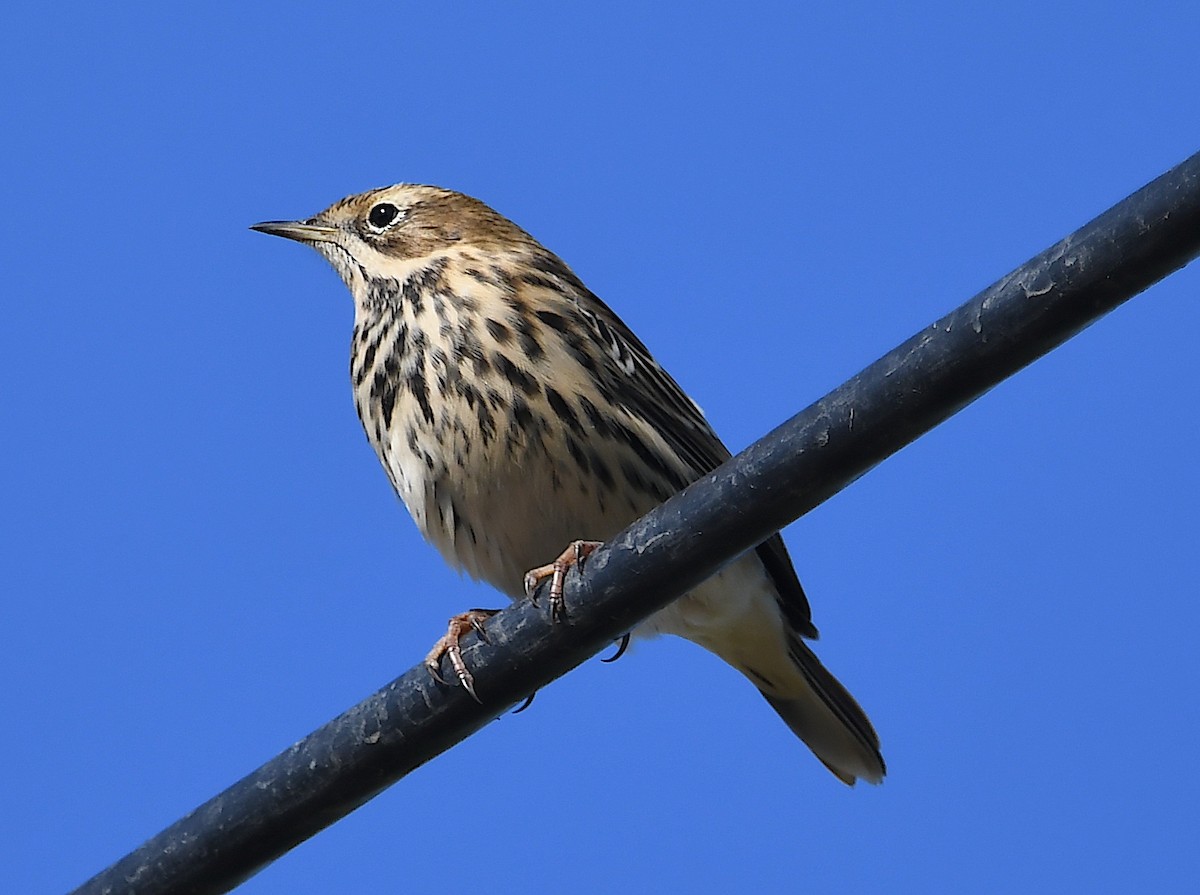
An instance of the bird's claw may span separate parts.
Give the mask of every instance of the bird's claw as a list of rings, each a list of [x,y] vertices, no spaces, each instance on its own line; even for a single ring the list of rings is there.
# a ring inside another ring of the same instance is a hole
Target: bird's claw
[[[483,704],[474,687],[474,679],[463,660],[460,643],[460,638],[469,631],[473,631],[485,642],[489,641],[483,625],[484,620],[496,614],[499,610],[473,609],[453,617],[449,620],[446,634],[438,640],[428,654],[424,663],[432,678],[441,685],[448,685],[448,681],[441,675],[441,660],[443,656],[448,657],[455,677],[464,690],[478,703]]]
[[[575,540],[552,563],[538,567],[527,572],[524,578],[524,588],[527,596],[536,602],[536,592],[538,587],[546,578],[550,578],[549,601],[552,621],[564,621],[566,616],[563,594],[566,573],[573,566],[582,567],[586,560],[603,542],[597,541]]]
[[[616,652],[612,655],[606,658],[601,659],[601,663],[613,663],[622,657],[628,648],[631,638],[631,634],[627,632],[620,637]]]

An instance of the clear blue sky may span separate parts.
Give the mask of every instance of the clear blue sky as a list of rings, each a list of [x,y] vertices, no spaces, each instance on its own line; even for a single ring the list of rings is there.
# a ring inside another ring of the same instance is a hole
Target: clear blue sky
[[[1194,4],[1005,4],[1002,12],[942,4],[891,12],[876,4],[567,4],[209,4],[158,6],[8,4],[0,15],[3,325],[0,329],[0,699],[0,874],[5,892],[56,893],[74,886],[420,659],[451,613],[499,599],[448,571],[393,496],[354,416],[347,375],[351,300],[317,255],[246,230],[257,220],[308,215],[345,194],[401,180],[438,183],[480,196],[550,245],[622,315],[699,402],[732,448],[741,448],[899,342],[1200,147],[1200,13]],[[502,719],[253,878],[244,893],[485,890],[493,893],[1187,891],[1200,873],[1198,533],[1200,267],[1155,286],[877,469],[785,532],[823,633],[820,654],[870,710],[891,768],[885,785],[847,790],[826,773],[734,672],[685,642],[645,642],[612,667],[591,662],[542,693],[529,713]]]

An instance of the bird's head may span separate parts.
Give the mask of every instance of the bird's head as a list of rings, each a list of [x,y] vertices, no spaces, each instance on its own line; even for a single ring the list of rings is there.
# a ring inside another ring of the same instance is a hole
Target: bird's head
[[[468,249],[494,253],[533,242],[523,230],[478,200],[457,192],[429,185],[399,184],[347,197],[307,220],[269,221],[252,225],[254,230],[299,241],[315,248],[330,262],[357,298],[364,295],[371,281],[383,278],[401,281],[437,257]]]

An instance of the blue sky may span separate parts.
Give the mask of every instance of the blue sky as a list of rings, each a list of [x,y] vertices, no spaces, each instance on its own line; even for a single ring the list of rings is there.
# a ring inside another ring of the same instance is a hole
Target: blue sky
[[[347,375],[351,300],[317,255],[246,230],[257,220],[309,215],[345,194],[401,180],[433,182],[480,196],[552,247],[629,323],[702,406],[732,448],[741,448],[952,307],[1200,148],[1199,13],[1193,4],[1004,4],[1003,11],[936,5],[666,4],[210,4],[141,7],[9,4],[1,14],[4,321],[0,331],[0,671],[2,675],[0,868],[7,892],[54,893],[72,887],[420,659],[451,613],[499,599],[447,570],[392,495],[354,416]],[[734,672],[685,642],[645,642],[612,667],[592,661],[541,694],[530,712],[502,719],[250,880],[241,892],[441,891],[458,883],[498,893],[649,891],[1186,891],[1197,878],[1200,649],[1196,341],[1200,269],[1191,267],[1156,286],[909,447],[785,532],[823,633],[819,652],[871,712],[891,768],[885,785],[847,790],[826,773]]]

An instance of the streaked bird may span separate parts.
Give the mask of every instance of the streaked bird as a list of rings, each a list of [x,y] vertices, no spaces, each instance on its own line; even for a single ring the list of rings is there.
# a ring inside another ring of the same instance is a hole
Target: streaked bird
[[[306,243],[326,257],[347,285],[356,304],[350,371],[358,416],[394,488],[424,535],[452,565],[517,599],[543,576],[556,576],[551,589],[561,587],[562,568],[731,456],[699,409],[614,312],[584,285],[566,264],[515,224],[471,196],[431,186],[401,184],[348,197],[308,220],[257,223],[253,229]],[[886,772],[876,733],[854,698],[823,666],[803,640],[817,637],[806,598],[782,539],[777,534],[638,626],[633,636],[670,633],[700,644],[744,674],[793,731],[840,780],[879,782]],[[457,639],[489,613],[475,610],[456,617],[428,659],[434,675],[447,652],[460,681],[475,693]],[[553,564],[543,565],[566,545],[578,542]]]

